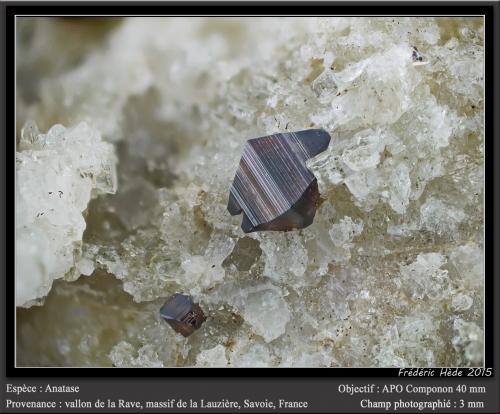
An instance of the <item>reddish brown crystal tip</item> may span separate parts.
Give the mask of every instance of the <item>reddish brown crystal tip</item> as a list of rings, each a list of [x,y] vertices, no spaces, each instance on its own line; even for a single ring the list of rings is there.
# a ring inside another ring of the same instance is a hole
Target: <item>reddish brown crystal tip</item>
[[[200,327],[206,318],[200,306],[192,301],[191,297],[187,295],[176,293],[168,300],[165,303],[160,310],[160,315],[176,332],[180,333],[185,337],[187,337]]]
[[[291,133],[276,134],[247,141],[229,194],[228,210],[233,216],[243,212],[242,228],[245,233],[264,230],[285,231],[307,227],[312,223],[319,203],[320,197],[316,179],[312,173],[306,166],[306,161],[327,149],[330,141],[330,135],[325,131],[319,128]]]

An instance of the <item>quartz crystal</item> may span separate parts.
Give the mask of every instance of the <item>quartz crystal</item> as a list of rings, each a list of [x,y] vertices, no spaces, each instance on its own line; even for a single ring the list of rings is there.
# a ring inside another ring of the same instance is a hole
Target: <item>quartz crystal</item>
[[[317,182],[313,174],[307,168],[304,162],[326,150],[330,141],[330,135],[325,130],[306,130],[292,133],[277,134],[249,140],[244,147],[241,161],[230,191],[228,209],[232,215],[243,213],[242,229],[246,233],[262,230],[288,230],[307,227],[312,223],[319,203],[319,195]]]
[[[19,16],[16,21],[16,114],[17,120],[16,281],[24,281],[18,294],[16,360],[19,366],[208,367],[373,367],[482,366],[484,362],[484,153],[484,26],[483,17],[404,17],[202,18],[123,18],[104,30],[71,30],[71,20]],[[304,163],[316,179],[321,200],[311,225],[293,232],[257,231],[244,234],[240,227],[242,217],[228,214],[228,194],[245,147],[250,138],[321,129],[332,137],[327,149]],[[177,291],[197,299],[208,318],[197,332],[185,338],[159,317],[158,310]],[[413,60],[414,46],[423,60]]]
[[[16,158],[16,290],[16,306],[28,306],[48,293],[54,279],[64,277],[69,280],[77,277],[81,274],[74,267],[80,256],[82,236],[86,226],[83,214],[90,200],[99,194],[116,192],[115,154],[112,145],[102,141],[100,133],[85,123],[68,128],[58,125],[53,126],[46,134],[40,133],[35,122],[27,122],[22,131]]]

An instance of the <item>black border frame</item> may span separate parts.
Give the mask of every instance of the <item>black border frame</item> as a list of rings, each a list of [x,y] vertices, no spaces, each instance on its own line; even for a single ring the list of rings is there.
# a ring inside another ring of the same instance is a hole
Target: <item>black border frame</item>
[[[494,157],[498,155],[498,115],[498,100],[494,102],[494,92],[498,92],[498,79],[493,76],[499,73],[498,62],[494,63],[493,52],[499,49],[498,36],[494,37],[494,13],[497,2],[475,2],[471,4],[440,2],[410,2],[406,3],[378,2],[338,2],[334,3],[316,2],[297,2],[291,3],[269,2],[197,2],[145,3],[78,2],[62,4],[58,2],[15,2],[3,4],[6,15],[6,53],[5,104],[15,102],[14,65],[15,15],[129,15],[221,15],[291,15],[295,16],[314,15],[415,15],[424,16],[447,15],[485,15],[485,139],[487,151],[485,155],[485,357],[485,367],[494,367],[494,356],[494,330],[499,324],[498,315],[494,313],[495,292],[498,288],[498,276],[500,268],[499,258],[495,248],[500,240],[498,233],[499,221],[493,214],[498,211],[498,188],[499,164],[494,162]],[[212,377],[378,377],[398,377],[399,368],[191,368],[137,369],[131,368],[33,368],[19,368],[15,366],[14,287],[14,240],[15,231],[14,212],[15,188],[13,184],[15,171],[15,141],[9,137],[15,137],[15,123],[13,106],[9,105],[6,127],[6,177],[6,228],[2,235],[5,239],[6,253],[5,286],[6,336],[5,373],[7,377]],[[496,189],[494,204],[493,195]]]

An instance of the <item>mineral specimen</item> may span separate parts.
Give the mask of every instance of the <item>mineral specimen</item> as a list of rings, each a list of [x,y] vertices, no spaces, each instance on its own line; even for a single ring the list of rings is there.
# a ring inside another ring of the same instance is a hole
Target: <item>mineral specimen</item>
[[[190,296],[177,293],[172,296],[162,307],[160,310],[161,317],[167,321],[172,326],[175,331],[180,333],[184,336],[187,337],[192,334],[195,330],[199,329],[201,325],[206,319],[205,315],[199,305],[194,303],[193,302]]]
[[[245,145],[238,169],[230,191],[228,210],[233,215],[244,213],[241,227],[245,233],[262,230],[270,230],[285,231],[309,226],[313,221],[319,202],[319,192],[316,178],[306,167],[306,161],[326,150],[330,141],[330,136],[326,131],[318,129],[281,134],[277,134],[249,140]]]
[[[16,309],[16,366],[192,367],[197,366],[261,367],[373,367],[484,366],[484,154],[484,21],[482,17],[441,17],[215,18],[124,18],[103,42],[90,47],[83,36],[58,28],[58,19],[20,16],[16,20],[16,80],[17,149],[22,160],[37,148],[37,163],[20,163],[16,181],[23,204],[16,203],[16,238],[17,266],[31,265],[57,278],[42,306]],[[306,163],[318,181],[322,201],[311,225],[300,231],[242,233],[240,216],[231,217],[227,210],[228,193],[247,138],[322,127],[333,138],[327,150]],[[158,310],[177,291],[194,297],[210,320],[186,340],[159,317]],[[117,193],[97,195],[102,180],[88,194],[81,185],[105,172],[98,162],[85,178],[64,172],[106,154],[103,144],[117,153]],[[49,148],[34,129],[19,130],[31,118],[44,133],[54,124],[77,125],[82,120],[102,137],[100,145],[94,143],[77,150],[72,144],[94,135],[81,132],[80,139],[58,140]],[[60,226],[42,209],[26,211],[26,207],[51,206],[62,219],[73,217],[77,226]],[[91,276],[68,282],[69,266]],[[413,46],[417,46],[424,60],[412,62]],[[75,250],[81,250],[81,257],[73,264]]]

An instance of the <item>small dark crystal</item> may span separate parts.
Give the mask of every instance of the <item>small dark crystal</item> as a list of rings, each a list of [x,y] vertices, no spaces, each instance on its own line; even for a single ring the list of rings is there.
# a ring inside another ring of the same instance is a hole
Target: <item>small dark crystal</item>
[[[206,319],[205,315],[199,305],[193,302],[191,297],[187,295],[176,293],[164,304],[160,310],[160,316],[177,332],[186,337],[192,334],[195,330],[199,329],[202,324]]]
[[[415,62],[419,62],[423,61],[423,57],[422,56],[416,47],[414,45],[412,53],[412,61]]]
[[[316,179],[312,173],[306,166],[306,161],[326,150],[330,141],[330,136],[326,131],[319,129],[312,129],[303,131],[272,135],[248,140],[243,150],[243,154],[230,191],[228,207],[228,211],[234,216],[243,212],[242,228],[245,233],[264,230],[285,231],[307,227],[312,223],[320,198]]]

